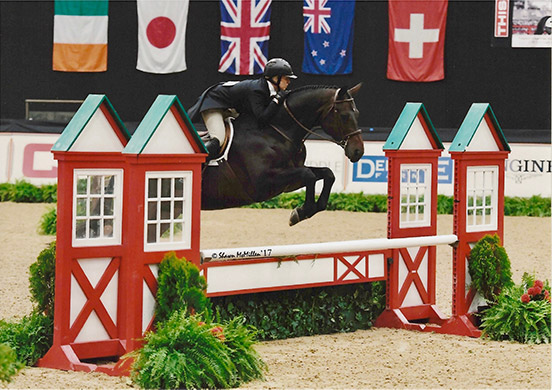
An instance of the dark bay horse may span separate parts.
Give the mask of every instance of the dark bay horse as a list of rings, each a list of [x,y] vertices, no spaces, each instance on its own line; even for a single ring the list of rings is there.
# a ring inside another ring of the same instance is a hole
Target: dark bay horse
[[[328,135],[328,139],[342,146],[346,155],[352,163],[357,161],[364,155],[364,147],[357,121],[359,115],[353,97],[362,85],[359,84],[350,89],[326,86],[307,86],[291,91],[277,113],[271,121],[271,125],[260,129],[252,118],[241,114],[234,122],[235,133],[233,143],[229,153],[227,162],[217,167],[207,166],[203,172],[202,187],[202,209],[209,210],[236,207],[266,200],[285,192],[291,192],[306,186],[306,198],[304,204],[292,211],[289,224],[293,225],[326,208],[335,177],[331,169],[324,167],[309,167],[304,165],[306,154],[304,140],[314,131],[310,130],[319,126]],[[319,180],[323,180],[323,188],[317,201],[315,201],[315,183]]]

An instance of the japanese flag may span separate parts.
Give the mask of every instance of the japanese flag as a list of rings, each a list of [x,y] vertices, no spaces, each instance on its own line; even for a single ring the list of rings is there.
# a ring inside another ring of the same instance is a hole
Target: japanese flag
[[[137,69],[148,73],[172,73],[187,70],[185,55],[185,36],[189,4],[189,0],[137,0],[138,28],[138,50]]]
[[[430,82],[444,79],[444,45],[448,0],[424,0],[418,1],[396,0],[389,0],[389,42],[387,76],[391,80],[418,82]]]

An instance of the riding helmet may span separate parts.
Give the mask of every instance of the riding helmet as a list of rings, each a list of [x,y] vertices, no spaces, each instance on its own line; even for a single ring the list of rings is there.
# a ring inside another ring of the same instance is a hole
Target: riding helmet
[[[293,79],[298,78],[293,72],[290,64],[285,60],[281,58],[273,58],[268,61],[262,74],[267,78],[271,78],[275,76],[287,76]]]

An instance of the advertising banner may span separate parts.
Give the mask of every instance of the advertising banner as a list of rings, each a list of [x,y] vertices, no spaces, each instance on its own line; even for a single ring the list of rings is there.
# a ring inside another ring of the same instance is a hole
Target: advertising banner
[[[336,178],[331,192],[346,192],[372,194],[387,194],[388,162],[382,150],[384,142],[364,142],[364,156],[356,163],[351,163],[345,156],[342,148],[335,144],[323,141],[306,140],[307,154],[305,165],[310,166],[331,168]],[[59,136],[58,134],[0,133],[0,183],[22,180],[38,185],[56,183],[57,179],[57,164],[50,150]],[[530,197],[534,195],[550,197],[552,192],[552,148],[550,144],[509,144],[512,150],[506,162],[505,172],[506,186],[506,196]],[[447,152],[450,144],[444,143],[445,149],[438,162],[438,193],[451,196],[453,192],[453,163]],[[323,183],[318,183],[316,188],[319,194]]]

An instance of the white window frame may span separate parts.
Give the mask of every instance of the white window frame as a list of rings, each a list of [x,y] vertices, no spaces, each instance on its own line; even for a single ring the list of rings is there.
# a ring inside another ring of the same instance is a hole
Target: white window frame
[[[498,184],[499,166],[468,166],[466,176],[466,232],[490,231],[498,229]],[[489,222],[485,222],[486,216],[488,216]],[[491,203],[486,203],[488,198]]]
[[[193,171],[148,171],[145,175],[144,221],[144,252],[152,252],[172,250],[182,250],[191,248],[191,231]],[[159,242],[160,237],[159,234],[161,223],[170,225],[170,241]],[[171,195],[168,197],[161,197],[161,179],[171,179]],[[171,201],[170,215],[169,219],[161,219],[161,201]],[[183,178],[183,192],[181,197],[176,197],[174,191],[174,179]],[[159,179],[157,183],[158,187],[156,197],[149,198],[149,183],[150,179]],[[152,225],[156,223],[156,242],[152,242],[148,243],[148,225]],[[173,241],[174,237],[174,223],[182,223],[182,233],[181,240]],[[174,219],[174,201],[182,201],[182,217]],[[148,202],[157,202],[156,219],[149,219],[149,206]]]
[[[400,170],[401,180],[400,178],[399,210],[400,214],[399,221],[400,228],[427,227],[431,225],[431,196],[432,164],[401,164]],[[410,181],[412,171],[424,171],[425,184],[417,181]],[[423,206],[423,214],[418,213],[420,206]],[[413,207],[415,211],[412,215],[410,211]],[[406,170],[406,182],[403,176]],[[411,197],[414,197],[414,202],[411,204]],[[405,196],[407,198],[406,202],[402,202]],[[423,201],[419,200],[423,197]]]
[[[123,169],[75,169],[73,173],[72,220],[72,243],[73,247],[88,247],[117,245],[121,244],[122,219]],[[102,185],[100,194],[90,194],[90,176],[113,176],[115,180],[113,188],[113,194],[108,196],[104,193],[105,185]],[[77,221],[85,220],[89,221],[97,218],[100,222],[100,233],[99,237],[89,237],[89,223],[86,223],[86,237],[82,238],[77,238]],[[113,233],[111,237],[103,235],[103,221],[110,218],[105,218],[104,211],[104,203],[106,198],[113,198]],[[94,198],[101,199],[99,215],[95,216],[90,216],[90,199]],[[88,177],[86,194],[78,194],[78,178],[84,176]],[[77,216],[77,203],[78,199],[86,199],[86,216]]]

